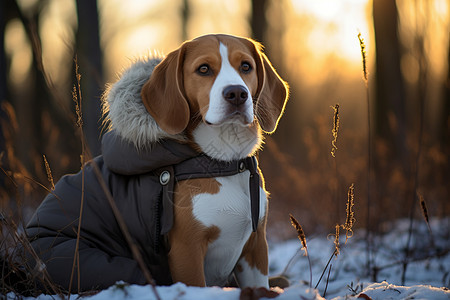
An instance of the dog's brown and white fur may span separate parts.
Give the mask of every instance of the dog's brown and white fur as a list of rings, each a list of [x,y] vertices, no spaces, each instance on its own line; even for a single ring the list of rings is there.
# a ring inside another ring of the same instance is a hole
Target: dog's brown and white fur
[[[141,92],[142,101],[149,114],[146,120],[131,121],[142,123],[130,130],[131,124],[116,124],[114,114],[132,114],[134,107],[119,107],[111,100],[109,104],[109,116],[118,133],[140,146],[160,138],[172,138],[189,143],[195,148],[213,158],[226,161],[241,159],[254,154],[260,148],[262,141],[262,132],[273,133],[283,112],[288,95],[288,86],[277,74],[266,57],[261,51],[261,46],[251,40],[227,35],[207,35],[184,43],[176,50],[168,54],[154,69],[150,78],[143,85]],[[267,198],[263,181],[260,190],[260,215],[257,231],[252,233],[249,184],[249,170],[236,175],[209,179],[197,179],[181,181],[175,186],[174,205],[174,225],[169,234],[170,249],[169,263],[173,280],[196,286],[225,285],[233,273],[241,287],[268,287],[268,251],[265,233],[267,210]],[[120,94],[120,87],[111,87],[110,94]],[[139,72],[146,73],[144,64]]]

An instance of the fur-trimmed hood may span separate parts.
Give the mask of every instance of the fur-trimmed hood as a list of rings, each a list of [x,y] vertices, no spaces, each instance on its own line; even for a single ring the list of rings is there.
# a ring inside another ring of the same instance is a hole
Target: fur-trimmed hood
[[[118,81],[113,84],[107,86],[106,90],[102,98],[103,106],[103,113],[108,123],[109,130],[115,130],[117,134],[124,140],[133,144],[139,149],[145,148],[150,146],[154,143],[166,138],[181,140],[185,140],[182,134],[174,136],[163,131],[146,109],[142,101],[141,94],[142,87],[150,77],[155,67],[162,61],[163,57],[152,57],[137,60],[128,68],[123,71]]]
[[[152,171],[161,167],[178,163],[188,158],[198,155],[198,152],[187,145],[182,134],[176,135],[170,135],[161,129],[146,109],[141,98],[142,87],[151,75],[154,68],[161,62],[162,58],[157,58],[142,59],[135,62],[124,71],[117,82],[108,86],[103,96],[103,112],[109,123],[109,131],[102,137],[102,152],[105,163],[111,171],[124,175],[137,175]]]

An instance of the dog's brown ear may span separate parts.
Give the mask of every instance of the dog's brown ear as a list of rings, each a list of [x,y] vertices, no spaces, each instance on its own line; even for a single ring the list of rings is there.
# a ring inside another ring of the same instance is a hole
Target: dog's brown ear
[[[141,98],[147,110],[155,120],[161,129],[170,134],[177,134],[182,132],[187,127],[190,117],[190,112],[188,103],[184,93],[183,78],[184,47],[182,45],[180,48],[168,54],[164,60],[155,67],[149,79],[144,85],[141,92]]]
[[[289,96],[289,89],[288,85],[277,73],[264,53],[259,50],[260,46],[255,43],[255,45],[258,81],[258,87],[256,95],[257,99],[256,98],[255,114],[262,129],[267,133],[272,133],[274,132],[283,113]]]

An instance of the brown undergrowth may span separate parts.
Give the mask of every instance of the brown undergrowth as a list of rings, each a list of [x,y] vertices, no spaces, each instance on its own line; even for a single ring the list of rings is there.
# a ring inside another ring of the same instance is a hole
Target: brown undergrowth
[[[353,237],[353,226],[356,220],[355,218],[353,209],[354,205],[354,184],[351,184],[348,190],[348,194],[346,208],[346,218],[344,224],[336,224],[335,229],[334,242],[334,250],[331,255],[319,279],[314,288],[317,289],[326,271],[328,270],[328,274],[325,289],[324,287],[323,297],[325,297],[329,279],[331,272],[332,266],[331,261],[333,257],[337,258],[340,253],[341,246],[339,241],[340,235],[340,228],[346,231],[345,238],[346,236],[345,243],[346,244],[349,238]],[[307,249],[306,236],[302,227],[297,219],[291,214],[289,215],[292,226],[296,229],[297,236],[300,241],[306,257],[308,258],[309,269],[310,273],[310,280],[309,284],[312,288],[312,270],[311,261]],[[285,267],[285,271],[288,269],[289,265]],[[289,263],[293,262],[291,260]]]

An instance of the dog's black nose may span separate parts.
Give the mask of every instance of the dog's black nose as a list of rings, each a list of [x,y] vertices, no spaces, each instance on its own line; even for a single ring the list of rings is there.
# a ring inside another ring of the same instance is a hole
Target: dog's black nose
[[[243,104],[248,99],[248,95],[247,91],[244,86],[240,85],[231,85],[226,87],[225,87],[223,91],[223,95],[224,99],[234,105],[239,106]]]

